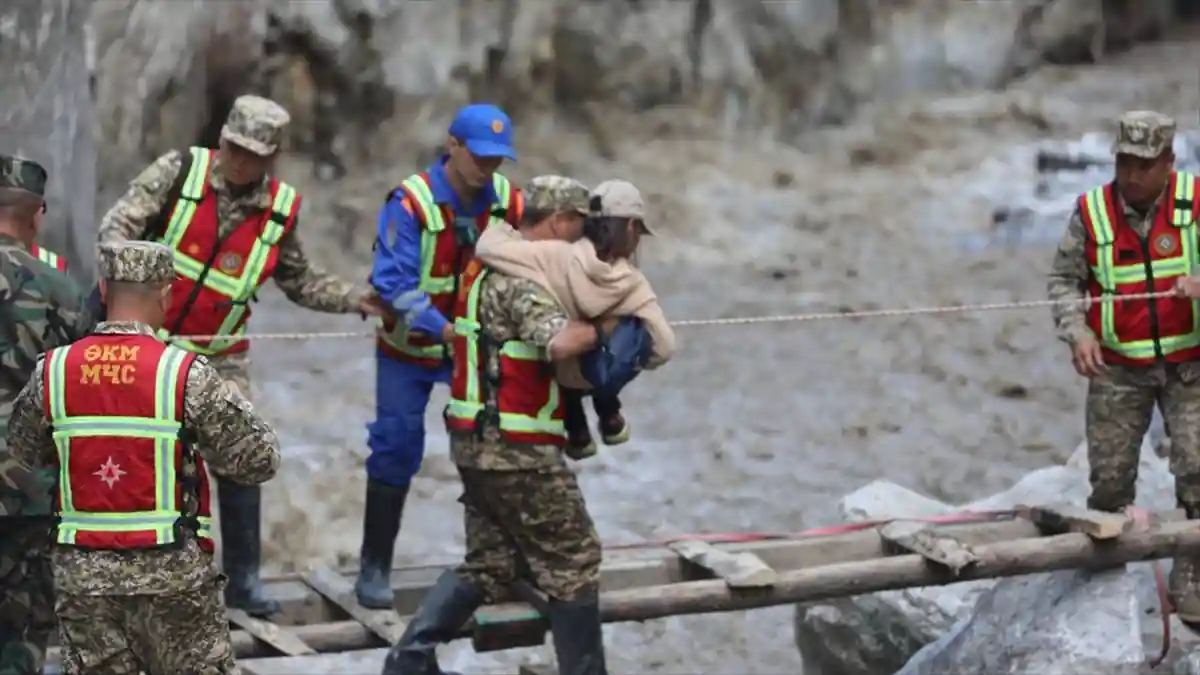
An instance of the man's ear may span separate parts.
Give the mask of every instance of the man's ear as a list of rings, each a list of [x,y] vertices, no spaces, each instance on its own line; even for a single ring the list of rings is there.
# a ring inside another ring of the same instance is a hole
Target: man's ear
[[[108,299],[108,288],[106,279],[101,278],[98,282],[98,287],[101,299],[103,302],[107,303]]]

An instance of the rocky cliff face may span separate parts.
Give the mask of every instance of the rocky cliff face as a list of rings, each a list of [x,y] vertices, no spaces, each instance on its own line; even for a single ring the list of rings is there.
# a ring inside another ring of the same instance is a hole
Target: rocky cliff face
[[[469,100],[490,99],[505,105],[521,124],[523,137],[553,137],[564,125],[587,130],[599,152],[610,155],[612,134],[640,133],[635,116],[653,108],[679,107],[718,121],[726,131],[767,130],[785,139],[808,127],[845,120],[862,102],[967,87],[997,87],[1044,62],[1090,61],[1137,40],[1152,39],[1195,2],[1179,0],[1019,0],[990,3],[949,0],[812,0],[802,3],[645,0],[453,0],[438,3],[377,0],[203,2],[199,0],[108,0],[101,2],[8,2],[0,14],[19,18],[0,34],[1,53],[26,66],[0,75],[5,101],[31,101],[6,108],[3,117],[24,119],[13,128],[24,143],[61,158],[55,165],[86,172],[91,103],[86,95],[89,53],[101,146],[100,189],[106,202],[141,163],[167,149],[214,138],[225,109],[236,94],[252,90],[275,96],[293,111],[296,121],[289,148],[317,155],[321,165],[340,173],[349,165],[421,155],[441,140],[447,114]],[[85,39],[84,12],[89,7],[93,41]],[[55,171],[62,180],[92,180]]]

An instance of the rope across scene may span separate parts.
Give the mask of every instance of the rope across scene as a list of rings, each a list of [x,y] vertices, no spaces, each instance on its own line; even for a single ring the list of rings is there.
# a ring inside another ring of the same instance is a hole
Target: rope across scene
[[[1178,297],[1174,291],[1115,296],[1109,295],[1083,299],[1023,301],[866,310],[809,313],[726,318],[684,320],[671,322],[671,326],[677,328],[807,322],[847,319],[855,319],[1018,310],[1059,306],[1079,305],[1087,306],[1094,302],[1113,302],[1171,298]],[[297,341],[315,339],[356,339],[376,336],[373,331],[270,333],[253,333],[237,336],[189,335],[177,337],[190,341],[220,339],[232,340],[274,340]]]

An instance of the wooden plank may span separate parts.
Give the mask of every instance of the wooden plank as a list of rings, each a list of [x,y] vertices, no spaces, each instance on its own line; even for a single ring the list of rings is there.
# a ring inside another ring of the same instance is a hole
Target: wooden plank
[[[1097,540],[1113,539],[1128,531],[1133,523],[1124,515],[1092,510],[1082,507],[1066,504],[1055,504],[1038,506],[1022,506],[1019,510],[1020,514],[1047,531],[1056,533],[1071,532],[1081,532]]]
[[[917,554],[957,575],[965,569],[979,561],[972,549],[952,538],[938,535],[937,530],[926,523],[912,521],[896,521],[878,529],[880,536],[900,550]]]
[[[733,590],[720,580],[697,581],[605,592],[600,596],[603,622],[638,622],[674,616],[727,612],[816,601],[905,588],[946,585],[967,580],[1010,577],[1071,568],[1108,569],[1125,563],[1200,554],[1200,521],[1173,521],[1142,532],[1131,531],[1111,541],[1098,542],[1085,533],[1075,533],[1007,541],[973,547],[979,561],[955,577],[929,565],[921,555],[905,555],[779,572],[779,582],[773,587],[746,592]],[[488,639],[488,626],[476,626],[476,639]],[[512,604],[514,614],[527,605]],[[513,630],[514,626],[502,626],[502,630]]]
[[[279,626],[269,621],[250,616],[245,611],[238,609],[227,609],[226,614],[228,621],[251,635],[277,650],[284,656],[299,656],[317,654],[315,650],[298,637],[290,630]]]
[[[730,588],[758,588],[773,586],[778,579],[776,571],[752,553],[744,551],[740,552],[731,552],[723,551],[710,544],[700,541],[679,540],[669,544],[668,547],[687,560],[708,570],[725,581]]]
[[[342,609],[346,614],[372,631],[390,645],[398,642],[404,631],[406,624],[394,610],[373,610],[360,606],[354,596],[353,585],[343,576],[327,566],[317,566],[304,573],[303,578],[309,586]]]

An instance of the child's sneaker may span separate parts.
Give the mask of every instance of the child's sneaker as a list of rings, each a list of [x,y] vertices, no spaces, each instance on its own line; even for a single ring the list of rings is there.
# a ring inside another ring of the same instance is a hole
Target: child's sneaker
[[[570,458],[578,461],[595,455],[599,451],[593,439],[590,431],[585,424],[579,433],[569,434],[565,454]]]
[[[618,413],[605,419],[601,419],[598,426],[604,443],[609,446],[614,446],[627,442],[630,438],[630,425],[622,414]]]

